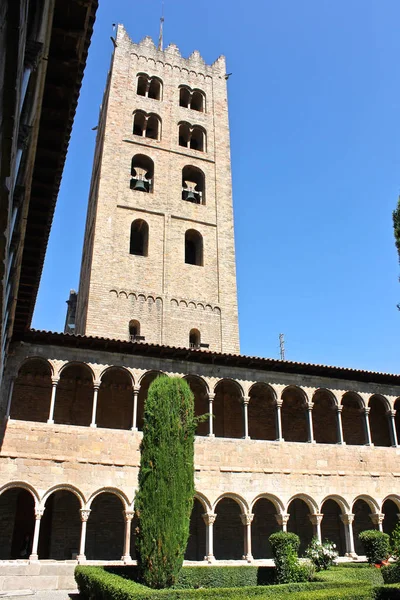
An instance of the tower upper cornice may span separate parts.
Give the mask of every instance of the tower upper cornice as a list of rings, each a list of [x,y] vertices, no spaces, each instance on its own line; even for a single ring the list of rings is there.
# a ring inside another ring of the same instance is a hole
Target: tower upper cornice
[[[205,76],[217,76],[224,77],[226,72],[226,65],[225,58],[222,54],[212,65],[207,65],[198,50],[194,50],[188,58],[183,57],[177,45],[171,43],[163,50],[159,50],[150,36],[144,37],[139,43],[135,43],[130,37],[123,25],[119,23],[117,31],[117,47],[123,46],[126,50],[148,60],[153,60],[166,66],[169,65],[173,68],[179,68],[189,70]]]

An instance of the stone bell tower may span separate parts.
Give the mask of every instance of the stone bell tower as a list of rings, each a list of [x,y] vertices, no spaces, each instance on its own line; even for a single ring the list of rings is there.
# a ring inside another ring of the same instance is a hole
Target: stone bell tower
[[[213,65],[206,65],[197,50],[186,60],[172,43],[164,51],[157,49],[149,37],[137,44],[133,43],[123,27],[119,25],[98,127],[84,244],[76,319],[76,333],[183,347],[202,348],[230,353],[239,353],[239,347],[229,133],[225,58],[220,56]]]

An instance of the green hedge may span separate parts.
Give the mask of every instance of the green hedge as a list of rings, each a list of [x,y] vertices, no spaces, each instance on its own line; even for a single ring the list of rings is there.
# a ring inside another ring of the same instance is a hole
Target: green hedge
[[[400,587],[395,584],[390,585],[386,585],[381,587],[374,588],[374,593],[373,600],[400,600]]]
[[[131,580],[125,579],[100,567],[85,567],[81,566],[76,568],[75,575],[78,586],[83,597],[92,600],[201,600],[246,600],[270,598],[274,600],[287,600],[288,596],[293,600],[374,600],[373,587],[359,583],[357,585],[345,583],[335,585],[327,582],[302,583],[277,585],[267,587],[263,586],[251,586],[239,588],[199,589],[183,589],[153,590]],[[224,566],[218,569],[225,570]]]
[[[376,563],[389,557],[390,553],[390,538],[388,534],[375,530],[365,530],[359,534],[359,539],[362,543],[369,563]]]
[[[385,584],[394,584],[400,582],[400,563],[394,563],[396,564],[391,564],[381,568],[381,573]]]

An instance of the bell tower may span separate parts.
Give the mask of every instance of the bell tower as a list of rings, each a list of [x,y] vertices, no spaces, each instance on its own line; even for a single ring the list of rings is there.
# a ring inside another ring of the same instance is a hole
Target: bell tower
[[[172,43],[162,52],[148,36],[138,44],[133,43],[123,27],[119,24],[112,62],[100,114],[90,192],[76,315],[76,333],[183,347],[201,348],[230,353],[239,353],[239,346],[229,133],[225,58],[220,56],[212,65],[206,65],[197,50],[186,60]]]

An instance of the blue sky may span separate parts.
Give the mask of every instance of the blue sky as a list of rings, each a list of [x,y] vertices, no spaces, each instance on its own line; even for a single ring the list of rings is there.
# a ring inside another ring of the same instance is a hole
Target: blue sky
[[[242,354],[279,357],[278,333],[285,333],[287,360],[335,365],[389,372],[400,372],[399,340],[400,314],[395,306],[400,300],[399,267],[393,240],[391,215],[400,190],[400,114],[399,107],[400,5],[398,0],[301,0],[249,0],[242,2],[227,0],[165,0],[165,43],[175,42],[185,57],[197,48],[208,63],[225,53],[230,77],[228,86],[230,121],[241,349]],[[111,53],[112,23],[122,22],[135,42],[148,34],[157,40],[161,0],[101,0],[51,234],[33,324],[34,328],[62,331],[69,289],[78,287],[80,264],[95,135],[91,129],[96,124]]]

